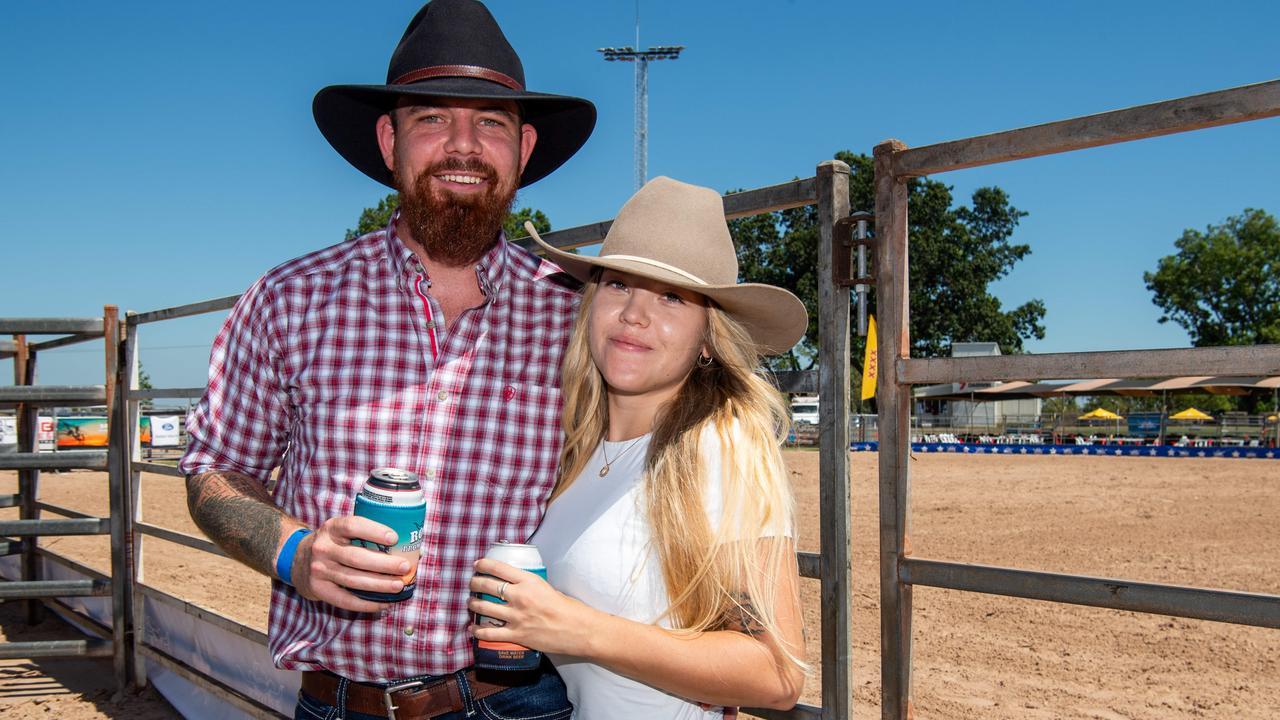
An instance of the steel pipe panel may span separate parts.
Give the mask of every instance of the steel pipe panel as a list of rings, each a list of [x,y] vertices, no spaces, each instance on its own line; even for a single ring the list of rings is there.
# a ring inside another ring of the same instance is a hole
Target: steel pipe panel
[[[797,552],[797,558],[799,569],[799,574],[801,577],[817,579],[821,577],[822,559],[820,554],[809,552]]]
[[[130,390],[128,398],[132,400],[167,399],[173,398],[184,399],[201,399],[205,391],[205,387],[192,387],[190,388],[166,388],[152,389]]]
[[[94,568],[57,553],[46,547],[36,546],[33,551],[42,558],[90,578],[106,582],[111,582],[110,575]]]
[[[1280,345],[1244,346],[1016,355],[980,357],[897,359],[898,373],[904,383],[916,385],[940,383],[1089,378],[1152,378],[1190,376],[1280,376]]]
[[[42,536],[101,535],[107,534],[111,531],[109,518],[48,519],[0,520],[0,536],[17,537]]]
[[[0,404],[21,403],[37,406],[57,406],[102,405],[106,399],[106,391],[104,385],[50,385],[46,386],[38,385],[0,386]]]
[[[229,309],[234,305],[241,295],[232,295],[219,298],[178,306],[140,313],[127,315],[125,321],[130,326],[165,320],[197,315]]]
[[[772,380],[776,388],[782,393],[813,394],[819,394],[819,374],[816,369],[797,371],[776,371],[772,373]]]
[[[110,641],[92,639],[88,640],[74,640],[19,642],[0,643],[0,659],[23,659],[69,657],[112,657],[113,647]]]
[[[922,559],[906,558],[899,563],[902,581],[911,584],[1066,603],[1280,629],[1280,596],[1233,591],[1136,582],[1127,580],[1082,576]]]
[[[95,519],[99,519],[98,516],[51,503],[39,501],[35,504],[38,509],[51,512],[69,518],[79,518],[83,519],[88,518]]]
[[[61,597],[75,597],[102,596],[110,594],[112,584],[88,579],[75,580],[8,581],[0,582],[0,599],[31,599]]]
[[[726,218],[732,219],[813,204],[817,201],[817,181],[816,176],[732,194],[723,197]],[[549,232],[540,235],[543,240],[554,247],[565,250],[602,242],[613,222],[609,220]],[[535,248],[532,240],[526,236],[512,240],[517,244],[529,249]]]
[[[90,341],[101,339],[104,333],[101,331],[98,332],[70,335],[32,343],[28,346],[32,352],[37,352],[59,348],[78,344]]]
[[[65,469],[82,469],[105,470],[107,466],[107,451],[71,451],[69,452],[43,453],[9,453],[0,455],[0,470],[13,469],[35,469],[42,470]]]
[[[185,474],[181,470],[174,466],[160,463],[140,461],[134,461],[131,465],[133,470],[180,478],[184,478]]]
[[[139,522],[134,524],[136,529],[140,533],[165,540],[170,542],[224,557],[229,557],[220,547],[206,539],[143,522]]]
[[[89,334],[96,333],[100,335],[103,331],[103,318],[60,318],[0,317],[0,335],[10,335],[23,334],[27,335],[50,334]]]
[[[1015,160],[1272,117],[1280,116],[1280,79],[1255,84],[1023,128],[898,151],[893,156],[893,173],[897,178],[919,176]]]

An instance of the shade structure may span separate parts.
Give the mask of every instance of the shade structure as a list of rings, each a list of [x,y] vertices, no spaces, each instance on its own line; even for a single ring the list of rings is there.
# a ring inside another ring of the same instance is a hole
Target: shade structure
[[[1212,416],[1193,407],[1191,407],[1170,416],[1169,420],[1193,420],[1200,421],[1213,420]]]
[[[1095,408],[1095,409],[1083,415],[1079,416],[1079,420],[1118,420],[1123,417],[1115,413],[1104,408]]]

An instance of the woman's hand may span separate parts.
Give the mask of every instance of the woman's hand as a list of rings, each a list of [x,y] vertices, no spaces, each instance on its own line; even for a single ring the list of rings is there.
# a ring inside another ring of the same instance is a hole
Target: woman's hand
[[[605,615],[557,591],[539,576],[493,559],[481,559],[474,564],[475,573],[470,582],[470,591],[505,598],[506,605],[471,597],[467,606],[471,612],[505,622],[502,627],[472,625],[469,630],[478,640],[515,643],[541,651],[590,658],[590,645],[595,625]]]

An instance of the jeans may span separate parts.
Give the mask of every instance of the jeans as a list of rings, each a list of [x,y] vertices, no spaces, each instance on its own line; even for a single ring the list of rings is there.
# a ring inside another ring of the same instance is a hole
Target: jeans
[[[566,720],[572,716],[572,706],[568,700],[563,682],[545,661],[541,672],[531,684],[515,686],[479,700],[472,699],[469,685],[463,677],[461,681],[464,709],[437,716],[431,720]],[[293,720],[386,720],[386,714],[375,715],[348,711],[344,713],[337,707],[326,704],[300,691]]]

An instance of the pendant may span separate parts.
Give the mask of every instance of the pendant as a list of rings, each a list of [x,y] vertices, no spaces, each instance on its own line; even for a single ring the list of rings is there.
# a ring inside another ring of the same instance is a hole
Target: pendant
[[[604,477],[608,474],[610,470],[610,466],[606,464],[599,470],[598,475],[600,477]]]

